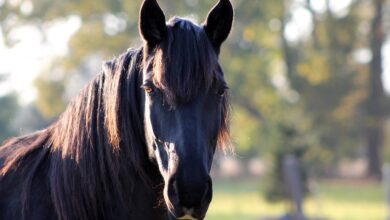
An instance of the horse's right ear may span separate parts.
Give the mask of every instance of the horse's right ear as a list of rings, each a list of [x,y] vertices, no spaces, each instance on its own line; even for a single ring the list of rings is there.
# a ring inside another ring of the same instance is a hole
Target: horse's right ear
[[[156,0],[144,0],[140,10],[139,25],[139,31],[142,37],[146,42],[149,46],[153,47],[160,43],[167,33],[167,29],[165,21],[165,16],[163,12],[158,4]]]

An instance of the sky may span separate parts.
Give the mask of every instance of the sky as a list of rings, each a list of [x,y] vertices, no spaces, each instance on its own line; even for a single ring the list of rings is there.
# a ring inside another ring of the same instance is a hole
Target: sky
[[[13,47],[8,49],[3,43],[3,37],[0,33],[0,75],[5,73],[9,75],[8,80],[0,86],[0,96],[5,94],[10,91],[14,90],[20,94],[20,100],[21,104],[26,104],[34,100],[36,93],[34,89],[33,83],[38,73],[48,68],[54,58],[61,56],[66,55],[68,49],[67,45],[71,36],[81,27],[81,20],[76,16],[71,16],[64,20],[54,22],[47,24],[47,37],[44,42],[41,35],[33,26],[26,26],[18,29],[12,32],[11,36],[19,42]],[[312,27],[310,13],[301,6],[306,0],[296,0],[292,22],[287,26],[285,34],[290,41],[296,41],[301,38],[308,37]],[[386,91],[390,94],[390,41],[383,47],[384,61],[384,67],[383,80]],[[330,4],[332,11],[340,16],[342,16],[348,13],[348,7],[352,0],[330,0]],[[369,62],[371,55],[369,50],[363,48],[355,53],[355,59],[364,62]],[[314,10],[321,12],[325,11],[325,0],[312,1]],[[27,4],[23,10],[33,10]]]

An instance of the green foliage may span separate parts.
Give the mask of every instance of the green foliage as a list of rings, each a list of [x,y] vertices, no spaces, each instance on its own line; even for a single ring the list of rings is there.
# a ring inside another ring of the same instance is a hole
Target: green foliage
[[[290,155],[295,157],[299,163],[298,167],[299,179],[301,179],[303,196],[306,196],[308,192],[308,184],[307,171],[308,167],[305,164],[304,158],[309,149],[309,145],[302,140],[302,136],[297,129],[289,125],[280,124],[278,129],[279,133],[278,139],[280,143],[277,147],[274,148],[272,155],[272,170],[270,170],[265,191],[265,195],[267,200],[273,202],[280,201],[284,200],[291,201],[290,193],[287,185],[288,181],[285,179],[283,167],[284,160]]]
[[[38,109],[42,116],[47,120],[49,120],[57,116],[65,109],[65,105],[63,97],[65,86],[63,81],[58,81],[48,80],[42,77],[40,77],[35,80],[35,86],[39,88],[37,98],[35,102]]]
[[[17,133],[12,125],[12,121],[18,109],[17,96],[13,93],[0,97],[0,143],[1,143],[8,138],[15,135]]]

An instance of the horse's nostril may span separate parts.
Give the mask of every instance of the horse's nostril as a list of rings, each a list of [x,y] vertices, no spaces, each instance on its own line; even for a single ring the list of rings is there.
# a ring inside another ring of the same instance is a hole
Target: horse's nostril
[[[171,177],[166,186],[167,194],[170,204],[176,207],[186,208],[187,211],[192,209],[196,210],[202,207],[208,206],[211,201],[212,197],[212,185],[211,178],[207,178],[205,182],[202,183],[202,181],[194,183],[196,181],[190,182],[181,182],[174,177]]]

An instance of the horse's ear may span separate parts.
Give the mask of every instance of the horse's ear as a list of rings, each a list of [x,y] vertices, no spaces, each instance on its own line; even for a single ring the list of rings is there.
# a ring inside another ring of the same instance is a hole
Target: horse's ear
[[[229,0],[220,0],[210,11],[204,24],[204,27],[207,34],[214,47],[219,51],[221,44],[225,41],[229,34],[232,26],[234,13],[232,5]]]
[[[158,4],[156,0],[144,0],[140,10],[139,25],[139,31],[142,37],[147,43],[150,46],[154,46],[161,42],[164,37],[165,37],[167,33],[167,29],[165,21],[165,16],[162,10]]]

